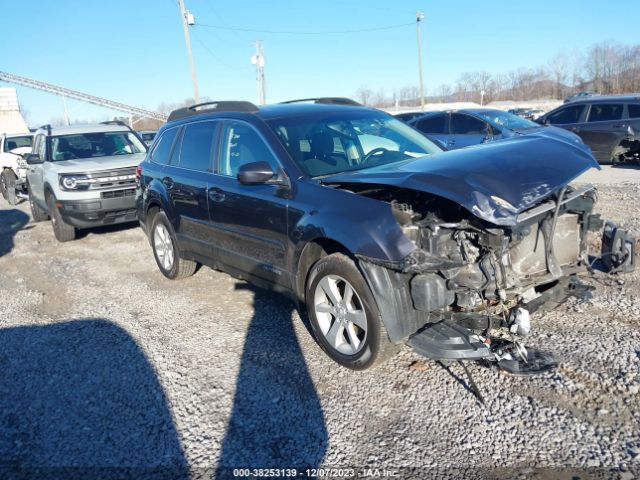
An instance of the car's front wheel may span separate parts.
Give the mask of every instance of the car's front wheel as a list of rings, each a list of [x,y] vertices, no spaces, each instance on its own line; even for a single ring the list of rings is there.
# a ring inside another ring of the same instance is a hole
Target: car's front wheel
[[[306,302],[310,323],[319,345],[333,360],[346,367],[357,370],[366,369],[386,359],[394,350],[381,319],[380,313],[368,285],[352,259],[343,254],[335,253],[322,258],[312,267],[306,287]]]
[[[178,279],[190,276],[195,273],[197,266],[196,262],[180,258],[175,232],[164,212],[158,212],[154,217],[152,221],[151,234],[151,243],[157,265],[164,276],[170,279]]]
[[[33,196],[32,190],[29,186],[28,190],[29,202],[33,220],[35,222],[41,222],[49,220],[49,215],[41,208],[37,204]]]
[[[54,233],[55,238],[60,242],[66,242],[74,240],[76,237],[76,228],[66,223],[62,217],[59,209],[56,205],[56,199],[52,194],[47,197],[47,203]]]
[[[4,169],[0,175],[0,191],[7,202],[11,205],[16,205],[17,201],[16,192],[16,182],[17,178],[13,171],[7,168],[8,169]]]

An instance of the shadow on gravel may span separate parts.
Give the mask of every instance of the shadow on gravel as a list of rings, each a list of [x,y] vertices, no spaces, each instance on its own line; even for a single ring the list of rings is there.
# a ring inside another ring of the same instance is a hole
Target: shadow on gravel
[[[254,312],[245,340],[232,411],[222,446],[215,479],[233,478],[233,468],[297,468],[299,472],[304,468],[317,468],[323,460],[327,447],[328,436],[321,404],[294,331],[292,314],[295,308],[293,303],[283,296],[245,284],[237,284],[236,289],[248,289],[254,293]]]
[[[179,479],[186,478],[187,463],[163,389],[144,353],[126,331],[108,321],[99,319],[83,319],[43,326],[16,327],[0,329],[0,478],[86,479],[137,478]]]
[[[22,230],[29,221],[29,216],[20,210],[14,209],[9,210],[0,210],[0,257],[10,253],[14,246],[14,237],[18,231]]]
[[[114,233],[128,230],[132,230],[140,226],[137,221],[134,223],[124,223],[112,225],[108,225],[96,227],[89,229],[83,229],[77,230],[77,239],[81,239],[87,237],[91,235],[102,235]]]

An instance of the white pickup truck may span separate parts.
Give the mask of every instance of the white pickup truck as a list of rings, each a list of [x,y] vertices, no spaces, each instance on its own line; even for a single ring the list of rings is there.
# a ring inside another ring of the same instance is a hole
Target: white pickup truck
[[[23,157],[31,153],[33,136],[32,134],[2,134],[0,137],[0,192],[7,202],[12,205],[16,204],[18,198],[28,198],[26,178],[27,165]]]

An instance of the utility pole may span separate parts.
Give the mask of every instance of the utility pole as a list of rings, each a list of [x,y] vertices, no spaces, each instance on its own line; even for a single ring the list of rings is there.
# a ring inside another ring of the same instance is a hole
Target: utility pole
[[[192,80],[194,97],[194,101],[197,105],[199,102],[198,84],[196,74],[195,66],[193,58],[190,38],[189,29],[189,25],[193,25],[195,21],[192,14],[185,9],[184,0],[178,0],[181,18],[183,26],[186,45]]]
[[[418,11],[416,14],[416,22],[417,38],[418,54],[419,76],[420,98],[421,106],[421,110],[424,110],[424,93],[423,74],[422,57],[421,34],[421,30],[420,25],[425,16],[423,12]]]
[[[256,74],[257,88],[258,100],[259,104],[264,105],[266,102],[266,89],[264,69],[265,63],[264,59],[263,46],[261,41],[255,41],[256,50],[256,54],[251,57],[251,63],[256,66]]]

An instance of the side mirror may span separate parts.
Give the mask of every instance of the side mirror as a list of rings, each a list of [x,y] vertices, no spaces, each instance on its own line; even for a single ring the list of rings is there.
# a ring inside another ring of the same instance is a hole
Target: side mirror
[[[446,151],[448,150],[447,146],[445,142],[439,139],[435,138],[429,138],[430,140],[443,150]]]
[[[245,185],[252,185],[265,184],[272,180],[276,175],[269,163],[264,161],[259,161],[246,164],[240,166],[237,176],[238,182]]]
[[[26,155],[25,160],[27,164],[31,165],[35,165],[44,163],[45,162],[41,159],[39,154],[32,154],[34,153]]]

